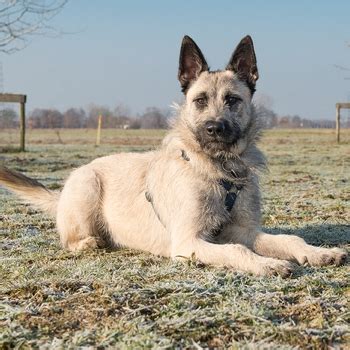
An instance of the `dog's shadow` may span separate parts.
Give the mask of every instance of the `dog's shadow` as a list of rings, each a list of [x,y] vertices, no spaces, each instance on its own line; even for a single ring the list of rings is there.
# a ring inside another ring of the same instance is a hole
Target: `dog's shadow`
[[[320,224],[318,225],[308,225],[303,227],[291,228],[282,227],[264,228],[264,232],[274,234],[283,234],[296,235],[302,238],[309,244],[317,246],[342,246],[350,244],[350,225],[342,224]]]

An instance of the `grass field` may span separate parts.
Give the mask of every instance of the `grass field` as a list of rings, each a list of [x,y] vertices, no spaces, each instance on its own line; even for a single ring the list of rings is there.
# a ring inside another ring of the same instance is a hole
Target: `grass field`
[[[256,277],[219,268],[201,266],[194,263],[182,264],[141,252],[128,250],[70,253],[61,249],[53,220],[24,204],[4,190],[0,188],[0,348],[39,348],[70,349],[79,347],[135,349],[140,348],[261,348],[284,349],[307,348],[322,349],[333,348],[350,348],[350,278],[349,263],[342,267],[313,268],[303,267],[290,279]],[[263,224],[267,231],[274,233],[280,232],[300,235],[313,245],[350,247],[350,130],[342,130],[342,143],[337,146],[332,130],[272,130],[265,133],[260,145],[269,158],[270,172],[263,176],[262,183],[264,205]],[[69,130],[59,132],[29,130],[27,152],[23,154],[10,150],[17,145],[18,134],[13,131],[0,131],[0,163],[36,178],[53,189],[59,188],[71,169],[102,155],[123,151],[140,151],[155,148],[165,133],[157,131],[102,130],[102,147],[94,147],[95,131]]]

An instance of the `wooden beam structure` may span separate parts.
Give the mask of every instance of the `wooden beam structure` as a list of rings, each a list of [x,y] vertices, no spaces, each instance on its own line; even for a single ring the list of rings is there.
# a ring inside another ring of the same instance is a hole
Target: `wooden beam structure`
[[[18,94],[1,93],[0,96],[0,102],[17,103],[25,103],[26,101],[26,95]]]
[[[25,124],[25,104],[27,100],[27,96],[22,94],[18,94],[0,93],[0,102],[11,103],[19,103],[20,105],[20,151],[25,151],[25,129],[26,131]]]
[[[340,141],[340,110],[343,109],[350,109],[350,103],[336,103],[336,137],[338,144]]]

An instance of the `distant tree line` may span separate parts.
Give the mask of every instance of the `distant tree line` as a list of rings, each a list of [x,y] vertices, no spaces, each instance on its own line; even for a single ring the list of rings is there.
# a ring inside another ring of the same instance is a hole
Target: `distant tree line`
[[[29,128],[45,128],[49,129],[72,128],[96,128],[99,115],[102,115],[102,128],[109,128],[136,129],[165,129],[168,127],[171,114],[169,110],[164,110],[154,107],[149,107],[140,115],[133,116],[127,107],[120,105],[112,109],[104,106],[90,105],[87,109],[79,108],[70,108],[63,112],[56,109],[43,109],[37,108],[30,112],[27,117],[27,124]],[[335,121],[331,120],[313,120],[302,118],[298,115],[290,116],[291,115],[281,116],[277,115],[272,109],[262,104],[257,104],[256,107],[257,112],[262,118],[265,128],[335,128]],[[18,115],[16,111],[12,109],[6,108],[0,111],[0,128],[18,128]],[[344,128],[350,128],[350,118],[342,118],[341,123]]]
[[[322,119],[316,120],[312,120],[295,115],[290,115],[280,116],[276,114],[273,110],[261,104],[256,106],[256,111],[262,118],[265,128],[269,129],[274,128],[335,128],[335,120]],[[342,117],[341,120],[341,126],[344,128],[350,128],[350,118],[346,118]]]
[[[100,114],[102,117],[102,128],[145,129],[166,129],[169,123],[170,111],[152,107],[147,108],[141,115],[132,116],[128,108],[124,106],[118,106],[113,110],[103,106],[91,105],[86,110],[82,108],[70,108],[63,112],[56,109],[45,109],[37,108],[30,112],[27,117],[27,126],[30,128],[45,128],[49,129],[70,128],[96,128]],[[18,125],[18,115],[16,111],[12,109],[7,108],[0,111],[0,128],[16,128]]]

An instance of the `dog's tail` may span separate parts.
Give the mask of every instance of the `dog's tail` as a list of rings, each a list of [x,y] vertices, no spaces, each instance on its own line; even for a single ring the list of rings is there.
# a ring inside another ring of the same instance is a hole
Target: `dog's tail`
[[[39,182],[24,175],[18,172],[10,170],[4,166],[0,166],[0,184],[16,194],[25,201],[46,212],[54,216],[56,214],[59,195],[59,192],[48,190],[44,185]]]

